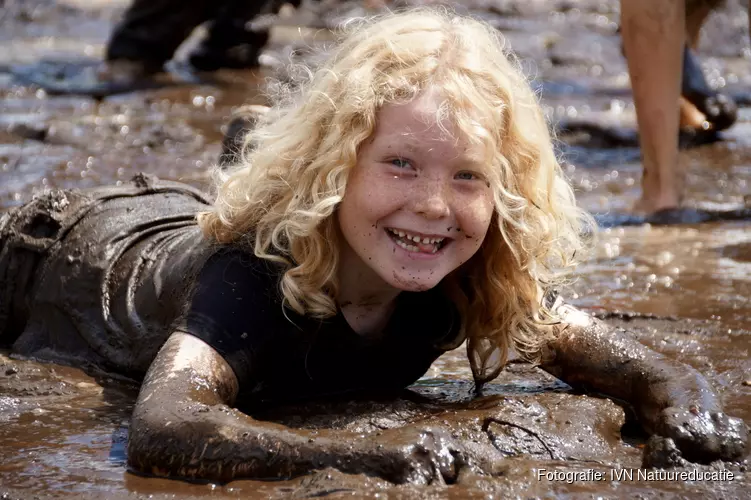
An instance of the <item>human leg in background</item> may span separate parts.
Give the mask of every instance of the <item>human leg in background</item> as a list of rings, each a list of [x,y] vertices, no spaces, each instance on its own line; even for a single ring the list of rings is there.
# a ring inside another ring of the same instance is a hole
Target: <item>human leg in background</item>
[[[260,14],[269,13],[276,13],[284,3],[290,3],[296,7],[300,4],[299,0],[287,2],[280,0],[267,0],[263,2],[258,2],[243,0],[232,0],[224,3],[218,14],[209,27],[208,35],[190,55],[189,60],[192,66],[201,71],[214,71],[220,68],[230,68],[239,69],[257,66],[260,52],[268,41],[269,35],[268,31],[254,32],[248,25],[251,20]]]
[[[16,75],[22,82],[37,85],[53,94],[79,94],[99,97],[160,86],[154,75],[162,71],[165,63],[172,59],[177,49],[199,25],[211,21],[207,38],[201,43],[190,58],[196,69],[203,71],[214,71],[222,67],[243,68],[257,65],[257,56],[269,37],[267,33],[255,34],[246,29],[248,22],[259,13],[282,3],[278,0],[253,1],[233,0],[193,0],[187,3],[174,0],[133,0],[122,20],[115,28],[107,45],[105,61],[67,64],[43,64],[16,71]]]
[[[681,90],[682,55],[685,36],[685,0],[621,0],[621,21],[623,41],[636,108],[643,167],[642,190],[641,198],[634,207],[636,211],[649,214],[665,209],[676,208],[680,205],[683,195],[685,174],[678,161],[679,110],[677,105]]]
[[[164,63],[171,59],[177,49],[190,35],[195,28],[204,22],[216,16],[228,2],[220,0],[193,0],[189,2],[182,2],[174,0],[134,0],[121,21],[116,27],[107,45],[106,60],[101,67],[99,73],[100,78],[121,81],[146,77],[162,70]]]

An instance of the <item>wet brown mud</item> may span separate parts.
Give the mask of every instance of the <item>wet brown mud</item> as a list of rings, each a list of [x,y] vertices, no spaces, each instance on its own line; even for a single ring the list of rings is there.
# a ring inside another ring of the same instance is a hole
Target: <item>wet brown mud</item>
[[[480,395],[475,395],[463,347],[442,357],[410,391],[397,399],[317,403],[266,410],[255,415],[311,430],[330,428],[367,435],[401,428],[440,428],[465,444],[480,447],[493,459],[492,474],[480,475],[466,469],[449,485],[394,485],[380,479],[326,470],[285,482],[236,481],[227,485],[196,484],[143,477],[126,472],[124,447],[137,384],[105,374],[86,374],[77,369],[0,356],[0,498],[423,498],[497,498],[521,496],[547,498],[746,498],[751,479],[743,466],[723,464],[695,467],[701,471],[733,470],[735,480],[667,481],[611,476],[612,471],[640,467],[645,439],[625,408],[610,400],[571,392],[565,384],[525,364],[514,363]],[[203,83],[182,84],[95,100],[83,97],[51,96],[13,80],[6,68],[43,59],[100,58],[109,32],[127,2],[5,1],[0,19],[0,208],[15,207],[40,190],[124,182],[140,171],[202,187],[219,154],[222,129],[236,106],[264,102],[262,86],[294,49],[327,41],[323,28],[359,8],[346,3],[324,18],[306,10],[288,18],[275,30],[261,70],[253,72],[220,72]],[[600,230],[595,255],[579,269],[567,297],[574,303],[630,331],[644,344],[700,369],[723,395],[728,413],[751,423],[751,231],[746,220],[675,226],[638,225]],[[626,67],[619,48],[617,0],[462,2],[502,30],[541,92],[547,113],[560,130],[577,123],[589,124],[575,133],[561,133],[560,151],[582,204],[603,217],[625,215],[638,194],[640,167]],[[684,150],[681,159],[688,168],[689,197],[699,209],[719,211],[740,208],[751,191],[751,111],[740,97],[739,122],[721,134],[721,141]],[[741,97],[751,89],[751,51],[747,44],[745,10],[734,0],[710,18],[698,52],[711,83]],[[604,473],[605,480],[551,481],[537,474],[542,468],[551,473]]]

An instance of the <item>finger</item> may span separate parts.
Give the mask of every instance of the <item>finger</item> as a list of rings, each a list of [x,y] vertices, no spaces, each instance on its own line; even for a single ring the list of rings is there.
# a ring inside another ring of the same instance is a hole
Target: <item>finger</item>
[[[642,467],[647,468],[658,468],[681,467],[688,463],[683,458],[681,452],[672,438],[654,435],[649,438],[644,449],[642,460]]]

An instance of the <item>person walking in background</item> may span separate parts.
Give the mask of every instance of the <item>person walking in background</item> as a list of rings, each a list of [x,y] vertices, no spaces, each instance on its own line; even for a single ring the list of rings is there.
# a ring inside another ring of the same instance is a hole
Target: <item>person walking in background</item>
[[[684,215],[680,210],[684,195],[685,173],[678,160],[680,124],[699,126],[706,120],[705,128],[725,129],[735,121],[735,105],[726,97],[711,91],[704,80],[700,69],[685,44],[695,47],[701,27],[708,14],[722,0],[621,0],[621,29],[636,110],[643,164],[642,193],[634,208],[636,212],[667,222],[680,222]],[[682,96],[696,107],[692,110],[684,100],[679,111],[678,103]],[[682,61],[684,65],[682,79]]]
[[[165,63],[173,58],[178,48],[198,26],[207,23],[207,34],[188,56],[188,62],[193,69],[202,72],[212,72],[223,68],[236,69],[258,67],[258,56],[270,38],[268,31],[255,31],[250,26],[250,21],[260,14],[276,13],[284,3],[299,7],[301,0],[271,0],[255,1],[233,0],[192,0],[188,2],[173,0],[133,0],[107,42],[105,60],[95,64],[48,64],[22,71],[16,75],[24,82],[34,84],[52,93],[89,95],[97,97],[147,88],[155,85],[154,76],[163,71]]]

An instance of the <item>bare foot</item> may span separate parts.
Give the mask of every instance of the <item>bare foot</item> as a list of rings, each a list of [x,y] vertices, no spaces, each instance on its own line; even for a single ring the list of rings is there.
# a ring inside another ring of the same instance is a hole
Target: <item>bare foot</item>
[[[737,119],[737,105],[729,96],[719,93],[710,86],[705,77],[699,60],[690,48],[684,47],[682,87],[681,91],[682,99],[692,104],[698,112],[704,115],[704,119],[708,122],[710,128],[716,131],[722,131],[733,125]],[[681,108],[681,119],[684,116],[683,102]]]
[[[690,102],[682,97],[679,99],[680,119],[680,129],[708,130],[713,126],[707,120],[705,115],[700,111]]]
[[[679,139],[679,148],[686,148],[715,142],[721,139],[718,133],[721,129],[691,102],[683,96],[679,100],[679,112],[680,116],[679,123],[680,130]]]
[[[636,215],[643,215],[647,216],[662,210],[678,208],[681,204],[682,196],[676,188],[664,188],[662,192],[658,192],[643,185],[643,193],[641,198],[635,202],[632,208],[632,212]]]
[[[641,181],[641,197],[631,209],[637,215],[644,215],[648,216],[662,210],[679,208],[683,200],[685,188],[685,170],[681,164],[676,151],[675,157],[671,160],[664,159],[662,163],[651,161],[649,155],[642,154],[643,173]]]

